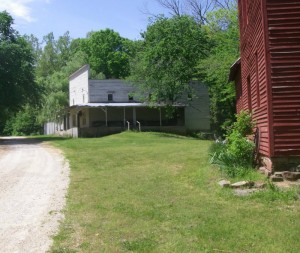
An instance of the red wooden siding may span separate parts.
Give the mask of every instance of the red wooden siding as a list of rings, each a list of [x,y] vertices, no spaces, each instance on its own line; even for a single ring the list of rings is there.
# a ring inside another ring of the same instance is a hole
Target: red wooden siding
[[[241,103],[238,99],[237,108],[238,113],[242,109],[251,109],[253,114],[253,118],[256,122],[260,130],[260,143],[259,152],[264,155],[269,156],[271,155],[270,144],[268,113],[269,108],[268,103],[269,90],[266,65],[266,52],[263,13],[263,7],[261,1],[263,0],[253,0],[249,1],[239,0],[239,13],[241,42],[241,75],[242,97],[242,107]]]
[[[267,0],[267,14],[269,42],[271,76],[272,98],[273,123],[274,143],[274,152],[271,156],[300,156],[300,0]]]

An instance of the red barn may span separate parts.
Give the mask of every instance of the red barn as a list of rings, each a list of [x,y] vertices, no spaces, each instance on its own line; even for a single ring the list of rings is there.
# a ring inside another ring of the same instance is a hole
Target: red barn
[[[238,0],[240,31],[240,43],[241,57],[231,68],[230,79],[235,80],[237,99],[236,107],[238,112],[242,110],[251,110],[259,132],[258,149],[262,161],[269,170],[298,170],[300,163],[300,0]]]

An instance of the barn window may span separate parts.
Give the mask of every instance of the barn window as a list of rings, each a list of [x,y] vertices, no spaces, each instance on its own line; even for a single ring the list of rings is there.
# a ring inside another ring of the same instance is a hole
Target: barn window
[[[111,93],[109,94],[108,95],[108,101],[113,101],[113,94]]]
[[[252,105],[251,96],[252,98],[251,93],[251,83],[250,74],[247,78],[247,85],[248,101],[248,107],[249,111],[252,111]]]
[[[259,79],[259,75],[258,60],[258,54],[256,51],[255,55],[255,59],[256,75],[256,93],[257,103],[257,107],[260,107],[260,94]]]

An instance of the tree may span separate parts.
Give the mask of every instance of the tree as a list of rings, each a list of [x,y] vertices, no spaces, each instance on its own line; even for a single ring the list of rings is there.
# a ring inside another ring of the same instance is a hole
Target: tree
[[[54,73],[43,79],[45,90],[44,94],[42,96],[42,104],[38,116],[38,121],[41,123],[51,120],[55,120],[57,116],[61,113],[63,113],[63,109],[68,106],[68,97],[69,89],[68,91],[69,80],[69,76],[75,71],[81,67],[86,63],[86,56],[83,52],[79,51],[73,54],[70,59],[59,71],[55,71]]]
[[[218,9],[227,9],[227,10],[231,8],[232,4],[236,3],[236,0],[156,0],[161,6],[168,10],[171,15],[177,16],[188,15],[194,18],[197,23],[201,24],[205,24],[208,22],[207,17],[207,15],[210,11]]]
[[[231,9],[225,9],[223,8],[209,13],[207,17],[209,22],[205,28],[213,45],[210,55],[205,59],[200,60],[198,66],[199,74],[203,76],[205,83],[208,84],[210,96],[211,116],[212,127],[217,134],[224,135],[226,126],[231,125],[234,120],[235,110],[235,89],[233,83],[228,83],[228,77],[230,66],[236,61],[239,56],[239,34],[237,12],[236,5],[231,5]]]
[[[88,57],[88,61],[92,69],[98,74],[103,73],[106,78],[124,78],[128,76],[130,72],[129,63],[129,58],[127,44],[126,42],[127,40],[123,38],[116,32],[110,29],[106,29],[101,31],[93,32],[89,33],[88,37],[80,41],[81,46],[81,50],[86,53]]]
[[[26,135],[37,134],[41,132],[41,124],[38,123],[36,115],[38,114],[38,108],[26,103],[13,117],[10,117],[8,121],[6,122],[5,127],[3,133],[6,135],[11,135],[11,134],[15,136],[22,135]]]
[[[156,102],[163,101],[168,104],[172,104],[180,98],[189,88],[189,82],[196,77],[196,72],[195,68],[199,59],[205,58],[208,50],[208,41],[205,33],[191,17],[185,16],[175,16],[171,18],[160,17],[156,19],[148,26],[147,31],[142,34],[143,40],[140,46],[140,49],[132,63],[132,74],[130,79],[141,85],[142,89],[151,91],[151,101]]]
[[[37,67],[37,77],[46,77],[52,74],[56,71],[59,71],[69,61],[71,53],[70,47],[71,43],[71,39],[68,32],[61,36],[56,40],[52,32],[43,37],[43,42],[45,45],[40,57]]]
[[[11,114],[17,111],[27,102],[32,103],[37,101],[38,93],[39,89],[35,82],[34,73],[34,57],[31,46],[24,37],[19,36],[18,32],[12,28],[13,22],[13,18],[5,11],[0,13],[0,91],[0,132],[2,131],[6,120]]]

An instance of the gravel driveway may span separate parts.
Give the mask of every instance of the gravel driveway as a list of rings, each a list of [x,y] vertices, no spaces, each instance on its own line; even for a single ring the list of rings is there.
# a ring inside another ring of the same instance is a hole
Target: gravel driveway
[[[69,181],[69,168],[62,155],[59,151],[36,140],[21,138],[0,138],[0,252],[3,253],[31,253],[35,252],[39,253],[46,252],[52,244],[51,236],[57,233],[59,222],[63,217],[61,211],[65,204],[65,196]]]

